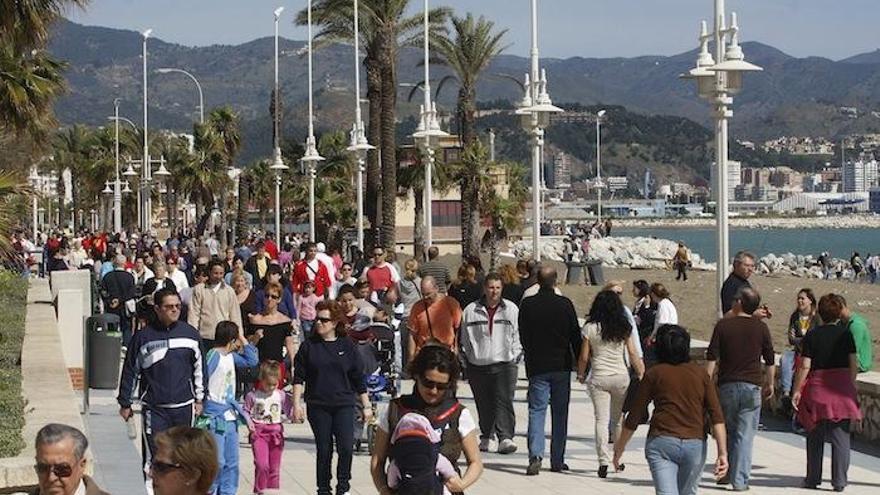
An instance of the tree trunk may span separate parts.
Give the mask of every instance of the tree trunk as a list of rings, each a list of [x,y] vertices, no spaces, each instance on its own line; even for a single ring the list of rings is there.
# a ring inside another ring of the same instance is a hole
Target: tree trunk
[[[462,212],[461,217],[462,253],[464,257],[479,256],[479,224],[480,218],[478,209],[479,195],[479,188],[478,177],[485,170],[475,170],[470,168],[463,171],[460,181]],[[476,109],[474,88],[462,87],[459,92],[457,110],[459,120],[461,127],[461,137],[463,148],[467,149],[475,143],[477,139],[475,131],[475,115]]]
[[[380,164],[380,160],[382,133],[382,75],[378,60],[368,57],[365,61],[367,80],[367,97],[369,101],[369,114],[367,127],[368,141],[377,148],[368,152],[366,175],[365,214],[372,229],[378,228],[379,224],[379,200],[382,189],[382,172]],[[365,241],[367,246],[371,246],[373,242]]]
[[[420,262],[425,259],[425,237],[424,214],[424,192],[422,188],[413,188],[414,200],[414,211],[415,219],[413,229],[413,235],[414,249],[413,254],[414,258]]]
[[[243,173],[239,178],[239,184],[238,188],[239,192],[236,216],[236,236],[238,241],[241,241],[247,238],[248,234],[247,222],[248,218],[248,179]]]
[[[498,238],[496,230],[492,229],[490,233],[489,241],[490,261],[490,272],[495,272],[500,263],[500,258],[498,244],[499,239]]]
[[[397,82],[396,64],[397,50],[397,40],[393,33],[385,33],[382,55],[382,106],[381,110],[382,136],[381,144],[382,156],[382,196],[381,243],[386,250],[393,251],[396,246],[396,232],[397,169],[396,150],[396,116]]]

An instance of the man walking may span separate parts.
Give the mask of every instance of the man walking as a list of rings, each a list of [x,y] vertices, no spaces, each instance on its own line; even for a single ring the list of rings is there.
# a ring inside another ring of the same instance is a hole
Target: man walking
[[[131,336],[131,316],[134,312],[134,300],[136,296],[136,288],[134,276],[125,270],[126,258],[124,254],[117,254],[113,260],[113,270],[105,275],[101,281],[103,298],[106,312],[117,315],[119,318],[122,335],[122,345],[127,347]]]
[[[326,265],[317,259],[317,246],[313,243],[308,243],[305,247],[305,258],[295,264],[292,279],[292,292],[298,296],[303,294],[305,285],[309,281],[313,282],[315,289],[314,294],[323,298],[326,291],[328,293],[332,283]]]
[[[748,286],[742,286],[735,295],[730,317],[719,320],[715,327],[706,355],[708,372],[711,378],[718,372],[719,393],[727,430],[727,445],[730,462],[729,475],[719,480],[718,484],[730,483],[735,491],[744,491],[748,489],[751,468],[753,440],[758,428],[762,401],[762,383],[765,398],[770,399],[774,395],[775,372],[775,356],[769,329],[761,319],[753,317],[761,302],[759,292]],[[766,373],[762,370],[761,363],[763,357]]]
[[[467,363],[468,377],[477,408],[481,433],[480,450],[488,453],[493,436],[498,436],[498,454],[516,453],[517,447],[513,440],[515,429],[515,417],[513,403],[518,371],[517,363],[522,353],[518,327],[519,310],[514,302],[502,298],[502,279],[497,273],[490,273],[485,277],[483,296],[480,300],[471,303],[464,309],[461,328],[461,347]]]
[[[439,343],[445,345],[457,353],[459,348],[457,332],[460,326],[462,315],[461,309],[458,303],[454,298],[440,293],[435,280],[432,276],[427,276],[422,279],[421,286],[422,299],[414,304],[411,310],[408,321],[410,330],[408,342],[409,356],[416,356],[421,348],[428,343]]]
[[[361,278],[369,283],[371,294],[377,294],[380,302],[386,291],[400,281],[399,273],[394,266],[386,261],[384,249],[379,245],[372,250],[373,260],[371,265],[365,269]]]
[[[142,402],[143,428],[142,449],[145,474],[149,471],[151,459],[155,452],[154,436],[173,426],[192,424],[194,416],[201,413],[205,387],[202,354],[199,349],[200,339],[197,330],[185,322],[178,320],[181,309],[180,297],[172,288],[158,290],[154,295],[156,322],[138,331],[133,337],[125,357],[117,400],[120,406],[119,414],[127,422],[132,416],[132,402],[136,399]],[[149,481],[147,493],[152,493]]]
[[[240,308],[238,300],[234,290],[224,282],[224,272],[223,261],[213,258],[208,265],[208,282],[196,285],[192,291],[192,296],[187,317],[188,323],[198,331],[202,340],[202,349],[205,354],[214,346],[215,331],[217,323],[224,321],[231,321],[237,325],[239,329],[243,328]]]
[[[37,475],[38,487],[32,494],[39,495],[107,495],[86,472],[87,454],[89,443],[84,434],[76,428],[64,424],[50,423],[41,428],[36,435],[35,444],[35,460],[34,469]]]
[[[418,270],[418,275],[423,279],[428,276],[433,277],[440,292],[446,294],[448,288],[451,282],[451,277],[448,268],[438,260],[439,252],[437,246],[433,246],[428,249],[428,261],[421,264]]]
[[[551,471],[556,472],[569,470],[564,461],[567,433],[568,412],[570,396],[571,373],[580,351],[582,338],[575,308],[569,299],[555,293],[557,273],[553,267],[545,266],[540,269],[538,276],[539,289],[537,295],[522,300],[519,310],[519,331],[525,359],[527,376],[529,381],[528,396],[529,421],[528,432],[529,465],[525,474],[536,475],[540,472],[545,443],[544,427],[548,402],[551,408]]]

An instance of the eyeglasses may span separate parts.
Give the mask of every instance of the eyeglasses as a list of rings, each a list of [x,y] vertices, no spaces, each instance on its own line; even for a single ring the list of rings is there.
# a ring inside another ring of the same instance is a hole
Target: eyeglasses
[[[324,323],[326,323],[334,321],[333,318],[329,317],[316,317],[316,321]]]
[[[35,472],[41,476],[45,476],[52,472],[59,478],[66,478],[72,476],[73,467],[68,464],[54,464],[38,463],[34,465]]]
[[[174,470],[183,468],[181,464],[173,463],[168,463],[156,460],[152,460],[150,464],[150,469],[151,473],[155,474],[162,475],[166,474]]]
[[[419,377],[418,381],[421,385],[423,387],[427,389],[435,389],[439,391],[444,391],[450,388],[450,384],[448,382],[444,383],[436,382],[428,379],[424,377]]]
[[[276,294],[266,294],[266,298],[268,299],[279,300],[281,299],[281,296]]]

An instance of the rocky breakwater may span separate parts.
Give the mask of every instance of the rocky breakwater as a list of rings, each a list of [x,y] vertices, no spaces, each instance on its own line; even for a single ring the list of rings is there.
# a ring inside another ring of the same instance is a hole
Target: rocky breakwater
[[[766,275],[789,275],[804,278],[812,278],[821,279],[825,277],[824,270],[815,257],[811,255],[797,255],[790,253],[785,253],[780,255],[772,254],[765,255],[759,259],[756,269],[758,273]],[[839,269],[842,278],[849,279],[853,277],[853,271],[849,260],[832,258],[830,265],[832,273],[835,277]]]
[[[643,237],[608,237],[591,240],[589,253],[587,257],[588,261],[601,262],[602,266],[635,269],[666,269],[671,267],[671,261],[678,247],[676,242],[668,240]],[[564,261],[563,239],[559,238],[543,238],[540,245],[541,259],[548,259],[558,261]],[[521,259],[526,259],[532,257],[532,243],[528,240],[513,243],[512,249],[514,256]],[[715,264],[705,262],[699,254],[691,252],[690,257],[693,269],[702,270],[715,270]]]

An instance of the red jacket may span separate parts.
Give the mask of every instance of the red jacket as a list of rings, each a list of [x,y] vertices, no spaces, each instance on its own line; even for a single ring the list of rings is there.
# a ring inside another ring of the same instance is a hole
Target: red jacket
[[[326,266],[318,260],[318,269],[316,273],[312,273],[314,278],[310,277],[310,273],[315,271],[309,266],[305,260],[301,260],[295,265],[291,281],[292,291],[297,294],[303,293],[303,287],[306,282],[313,280],[315,284],[315,294],[320,297],[324,296],[325,292],[332,284]]]

